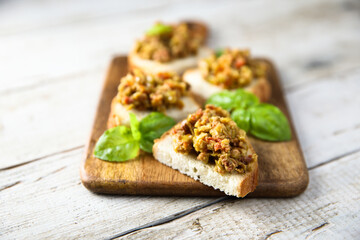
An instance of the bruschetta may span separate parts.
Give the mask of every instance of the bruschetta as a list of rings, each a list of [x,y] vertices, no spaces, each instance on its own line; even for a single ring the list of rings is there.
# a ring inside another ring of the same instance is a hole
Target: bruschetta
[[[110,114],[108,120],[108,129],[120,125],[129,125],[130,123],[129,113],[131,112],[135,114],[138,120],[140,120],[151,112],[155,111],[164,113],[164,114],[173,118],[177,121],[181,120],[189,114],[199,108],[198,103],[194,100],[189,91],[190,86],[185,82],[175,73],[167,72],[163,72],[155,74],[151,74],[145,73],[139,69],[134,69],[134,70],[121,79],[118,88],[118,92],[112,101]]]
[[[183,76],[184,80],[192,86],[192,91],[198,102],[203,105],[212,94],[225,90],[234,90],[241,88],[253,93],[263,102],[268,101],[271,95],[271,87],[267,78],[267,70],[265,64],[251,58],[248,50],[226,49],[222,52],[217,54],[213,53],[210,57],[200,60],[197,68],[187,70]]]
[[[152,28],[148,30],[143,38],[137,41],[133,49],[128,56],[128,60],[130,69],[137,68],[141,69],[146,72],[151,73],[166,72],[170,71],[182,74],[185,70],[196,66],[199,60],[210,55],[212,51],[204,46],[208,35],[208,30],[205,24],[199,22],[189,21],[185,21],[177,24],[171,24],[156,23]]]
[[[171,130],[165,133],[160,139],[156,140],[153,149],[154,158],[162,163],[207,185],[224,192],[228,195],[243,197],[255,190],[258,182],[258,163],[257,156],[244,131],[238,128],[235,122],[231,120],[229,113],[221,108],[211,105],[207,105],[204,109],[199,109],[195,113],[191,114],[183,121],[174,126]]]

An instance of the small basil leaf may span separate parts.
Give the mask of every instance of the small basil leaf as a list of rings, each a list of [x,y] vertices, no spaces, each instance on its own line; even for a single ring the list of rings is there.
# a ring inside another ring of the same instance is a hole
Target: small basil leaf
[[[250,107],[259,103],[259,99],[253,94],[246,91],[242,89],[239,89],[235,91],[224,91],[214,94],[208,99],[207,104],[212,104],[216,106],[220,107],[228,111],[231,111],[239,108],[246,109]]]
[[[226,90],[221,92],[213,94],[207,101],[207,104],[211,104],[222,108],[228,111],[231,111],[236,105],[234,101],[234,92],[226,91]]]
[[[171,26],[162,24],[160,23],[158,23],[156,24],[146,32],[147,35],[152,36],[160,35],[170,33],[174,30],[173,29]]]
[[[244,109],[237,109],[231,113],[231,117],[235,122],[239,128],[243,129],[244,131],[248,132],[250,128],[250,116],[251,116],[249,111]]]
[[[140,140],[141,138],[141,134],[139,128],[140,123],[137,119],[135,114],[133,113],[129,113],[130,119],[130,125],[132,134],[135,140]]]
[[[251,116],[250,125],[250,133],[255,136],[261,139],[271,141],[285,141],[291,139],[291,130],[287,119],[280,109],[272,105],[268,104],[260,104],[249,108]]]
[[[154,142],[155,139],[159,138],[158,134],[154,132],[149,132],[145,134],[144,134],[141,139],[140,142],[140,148],[145,151],[149,153],[152,153],[152,149]]]
[[[155,142],[148,139],[141,139],[140,142],[140,148],[144,151],[150,153],[152,153],[152,148],[154,143]]]
[[[218,49],[215,51],[215,55],[217,58],[224,54],[224,49]]]
[[[139,141],[135,140],[130,129],[124,126],[117,126],[117,127],[106,130],[100,138],[96,144],[94,152],[94,156],[100,159],[109,161],[122,162],[131,159],[135,158],[138,154],[139,150]]]
[[[141,149],[148,152],[152,152],[152,148],[153,142],[155,139],[160,138],[163,133],[167,131],[176,124],[176,121],[170,117],[164,115],[164,114],[157,112],[152,112],[141,120],[139,130],[140,128],[141,136],[140,145]]]
[[[255,105],[259,104],[259,100],[257,97],[257,96],[242,89],[237,89],[234,94],[234,99],[235,107],[237,108],[241,108],[246,109],[254,105]]]

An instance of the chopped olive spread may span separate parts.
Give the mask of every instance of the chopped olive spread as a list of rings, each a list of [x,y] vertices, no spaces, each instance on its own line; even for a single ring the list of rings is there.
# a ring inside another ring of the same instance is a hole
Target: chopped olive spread
[[[167,72],[158,73],[154,75],[146,74],[138,69],[133,69],[135,70],[121,79],[118,89],[117,99],[121,104],[126,105],[128,109],[134,108],[138,110],[149,110],[162,112],[169,108],[175,107],[181,109],[183,108],[183,103],[180,98],[186,95],[190,87],[186,82],[182,81],[178,74]]]
[[[199,47],[203,44],[205,40],[205,36],[195,27],[191,24],[186,23],[182,23],[175,25],[165,25],[161,23],[157,23],[150,29],[142,40],[137,41],[135,47],[135,51],[141,58],[146,59],[154,60],[160,62],[168,62],[172,60],[182,58],[193,55],[197,54]]]
[[[213,54],[209,57],[200,61],[199,66],[201,72],[204,79],[211,83],[219,86],[225,89],[234,89],[244,87],[250,84],[252,80],[258,78],[265,77],[266,71],[266,65],[258,61],[254,61],[254,60],[250,58],[250,53],[248,50],[226,49],[225,50],[217,53],[218,54]]]
[[[188,115],[187,119],[176,125],[171,132],[174,140],[174,148],[176,152],[187,154],[193,153],[197,154],[197,159],[206,163],[215,165],[215,171],[216,171],[222,174],[228,172],[236,172],[243,173],[249,170],[249,163],[258,157],[256,154],[248,155],[248,146],[245,140],[246,135],[245,131],[239,129],[235,122],[231,120],[229,113],[221,108],[210,105],[206,105],[205,110],[199,109],[196,113]]]

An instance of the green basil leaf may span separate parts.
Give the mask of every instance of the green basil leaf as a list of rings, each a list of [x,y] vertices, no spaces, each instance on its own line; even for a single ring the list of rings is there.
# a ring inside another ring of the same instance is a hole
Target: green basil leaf
[[[163,133],[167,131],[176,124],[176,121],[170,117],[164,115],[164,114],[157,112],[152,112],[141,120],[140,123],[140,130],[141,134],[140,147],[143,150],[148,152],[152,152],[152,146],[155,139],[160,138]]]
[[[255,136],[261,139],[271,141],[285,141],[291,139],[291,130],[287,119],[280,109],[272,105],[268,104],[260,104],[249,108],[251,116],[250,125],[250,133]]]
[[[254,105],[255,105],[259,104],[259,100],[257,97],[257,96],[242,89],[237,89],[234,94],[234,100],[235,108],[241,108],[246,109]]]
[[[218,49],[215,51],[215,55],[217,58],[224,54],[224,49]]]
[[[236,105],[234,102],[234,92],[231,92],[226,90],[218,93],[213,94],[207,101],[207,104],[211,104],[222,108],[228,111],[231,111]]]
[[[140,148],[145,151],[149,153],[152,153],[152,150],[154,142],[155,139],[159,138],[158,134],[155,132],[149,132],[144,135],[143,136],[140,141]]]
[[[170,33],[174,30],[173,29],[171,26],[162,24],[160,23],[158,23],[156,24],[146,32],[147,35],[152,36],[160,35]]]
[[[259,104],[259,100],[254,94],[247,92],[243,89],[239,89],[235,91],[224,91],[214,94],[208,99],[207,104],[212,104],[216,106],[220,107],[228,111],[232,111],[235,109],[241,108],[242,109],[246,109],[254,105]]]
[[[240,128],[247,132],[250,130],[250,116],[251,116],[249,111],[244,109],[237,109],[231,113],[231,117],[235,122],[239,128]]]
[[[140,140],[141,138],[141,134],[139,128],[140,123],[137,119],[135,114],[133,113],[129,113],[130,119],[130,125],[132,134],[135,140]]]
[[[139,151],[139,141],[135,140],[131,131],[130,128],[123,126],[117,126],[117,127],[106,130],[100,138],[96,144],[94,152],[94,156],[100,159],[109,161],[122,162],[134,158],[138,155]]]

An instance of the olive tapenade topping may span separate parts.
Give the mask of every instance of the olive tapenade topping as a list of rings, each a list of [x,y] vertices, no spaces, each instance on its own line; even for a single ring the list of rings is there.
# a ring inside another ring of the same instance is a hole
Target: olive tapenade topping
[[[197,54],[199,47],[203,44],[205,40],[204,35],[195,28],[191,27],[191,24],[185,23],[181,23],[177,25],[165,25],[161,23],[156,23],[154,27],[150,29],[142,40],[137,41],[135,47],[135,51],[141,58],[145,59],[154,60],[160,62],[168,62],[172,60],[194,55]]]
[[[187,154],[193,153],[197,154],[197,159],[209,164],[215,164],[215,171],[223,174],[227,172],[235,172],[244,173],[250,170],[249,163],[256,159],[256,154],[248,155],[248,146],[246,142],[246,133],[242,130],[238,128],[235,122],[231,120],[229,113],[221,108],[210,105],[206,105],[205,110],[200,109],[193,114],[190,114],[187,119],[176,125],[171,132],[174,140],[174,148],[176,152]]]
[[[266,73],[266,66],[263,62],[255,61],[250,57],[250,53],[248,50],[226,49],[216,54],[214,53],[209,57],[199,62],[199,67],[203,77],[207,81],[215,85],[217,85],[225,89],[234,89],[244,87],[250,84],[254,79],[258,78],[265,77]]]
[[[175,107],[181,109],[184,107],[181,98],[186,95],[190,87],[186,82],[182,81],[180,77],[177,74],[168,72],[164,72],[153,75],[147,74],[138,69],[134,69],[133,72],[128,74],[121,79],[118,89],[117,99],[121,104],[126,105],[128,109],[134,108],[138,110],[148,110],[162,112],[169,108]]]

